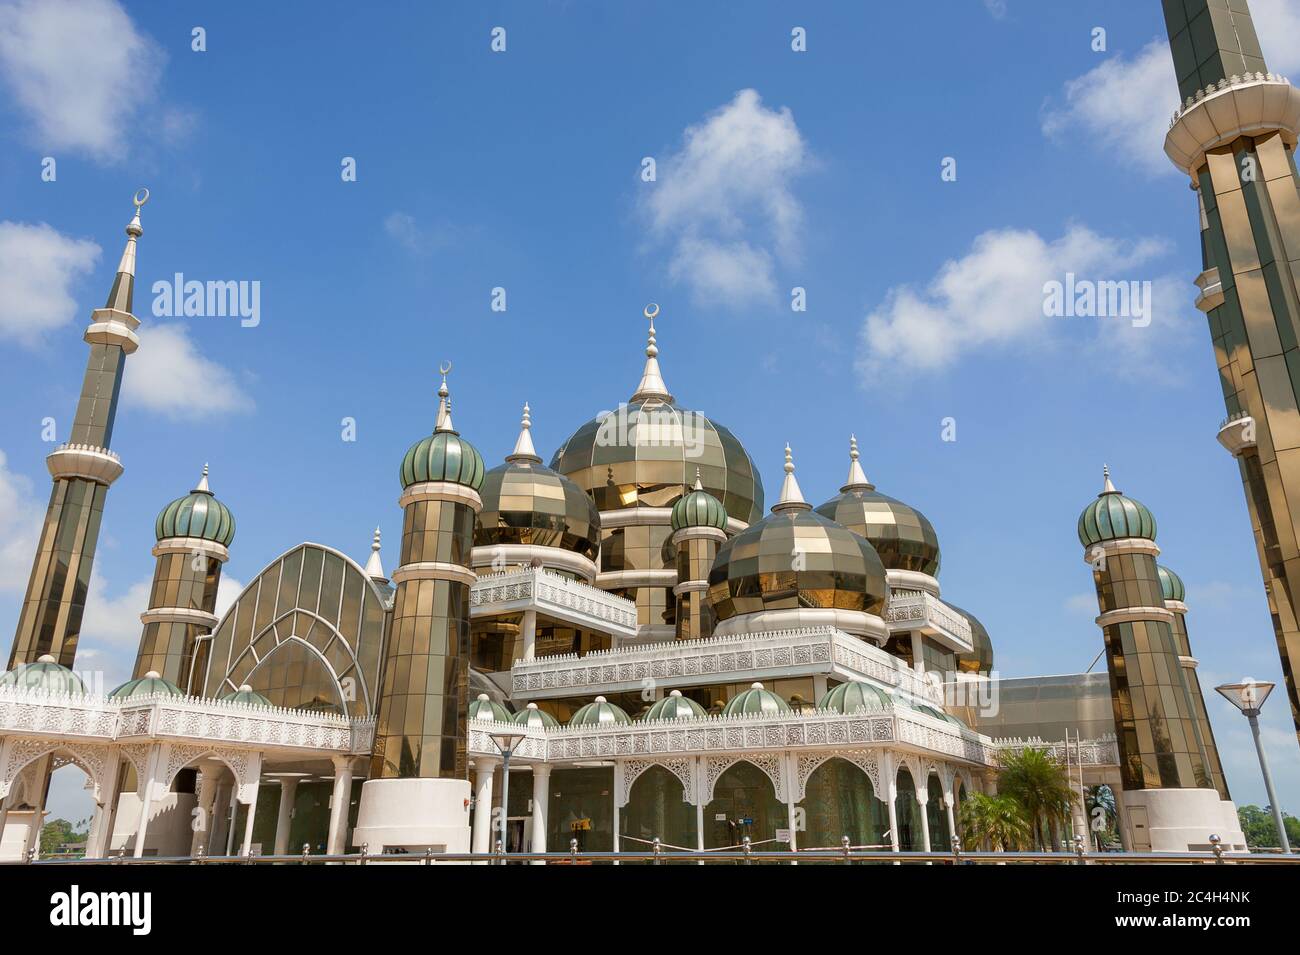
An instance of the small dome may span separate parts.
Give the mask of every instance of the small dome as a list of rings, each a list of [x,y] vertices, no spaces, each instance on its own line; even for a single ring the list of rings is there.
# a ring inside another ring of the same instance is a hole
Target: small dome
[[[480,693],[475,700],[471,701],[468,708],[468,718],[490,721],[503,722],[513,722],[515,717],[504,706],[491,700],[487,693]]]
[[[583,706],[575,712],[569,722],[567,726],[589,726],[623,724],[630,724],[631,720],[627,713],[616,705],[609,703],[604,696],[597,696],[594,701]]]
[[[831,710],[845,715],[864,710],[892,709],[893,702],[890,693],[883,688],[863,681],[850,681],[836,686],[827,692],[818,702],[818,709]]]
[[[971,613],[949,603],[949,607],[966,618],[970,625],[972,634],[972,651],[968,653],[957,653],[956,658],[956,665],[959,672],[989,674],[993,668],[994,656],[990,637],[984,625]]]
[[[475,447],[453,431],[438,431],[414,443],[405,455],[400,468],[400,477],[403,488],[419,483],[442,481],[461,484],[478,491],[484,480],[484,461]]]
[[[1185,602],[1185,587],[1180,577],[1171,570],[1166,567],[1158,565],[1157,571],[1161,586],[1164,600]]]
[[[23,664],[0,675],[0,687],[11,687],[29,689],[39,689],[58,694],[76,695],[85,694],[86,689],[81,679],[70,669],[59,664],[52,655],[45,654],[32,663]]]
[[[936,707],[908,698],[903,698],[902,702],[906,707],[918,712],[959,727],[966,728],[966,724],[956,717],[946,713]]]
[[[230,510],[213,495],[208,486],[208,467],[205,463],[200,483],[190,494],[172,501],[159,514],[155,523],[156,539],[160,541],[169,538],[196,538],[211,541],[229,547],[234,538],[235,522]]]
[[[559,721],[548,712],[540,709],[536,703],[529,703],[526,708],[515,713],[512,718],[514,723],[525,727],[547,729],[560,727]]]
[[[109,693],[109,698],[123,700],[131,698],[141,698],[157,696],[180,697],[184,696],[183,692],[172,683],[162,678],[158,671],[148,671],[144,677],[131,680],[119,686]]]
[[[702,706],[692,699],[683,696],[679,690],[672,690],[669,695],[658,700],[649,708],[641,719],[646,720],[668,720],[701,718],[708,715]]]
[[[1107,541],[1129,538],[1156,539],[1156,522],[1150,511],[1138,501],[1125,496],[1115,488],[1110,478],[1109,469],[1104,467],[1104,487],[1097,500],[1085,507],[1078,520],[1078,538],[1085,548]]]
[[[744,691],[728,702],[722,711],[724,716],[762,714],[774,714],[792,711],[787,702],[775,693],[764,688],[762,683],[754,682],[749,689]]]
[[[256,692],[249,684],[243,684],[236,690],[220,698],[224,701],[238,703],[247,705],[269,707],[273,705],[266,697]]]
[[[670,518],[671,527],[674,532],[687,527],[711,527],[725,532],[727,525],[727,512],[721,501],[703,489],[700,472],[697,468],[695,484],[691,492],[678,500],[673,506]]]

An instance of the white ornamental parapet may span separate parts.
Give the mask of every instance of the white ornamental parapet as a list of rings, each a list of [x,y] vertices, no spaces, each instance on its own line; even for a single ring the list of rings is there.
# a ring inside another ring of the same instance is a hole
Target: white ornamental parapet
[[[954,610],[941,600],[926,592],[920,592],[891,595],[884,618],[892,631],[920,630],[928,635],[936,638],[951,649],[962,652],[971,652],[973,636],[969,620],[962,614]]]
[[[992,740],[995,750],[1019,752],[1028,749],[1042,750],[1053,760],[1062,764],[1093,766],[1118,766],[1120,761],[1116,737],[1112,733],[1098,738],[1067,742],[1059,741],[1049,743],[1037,737],[1025,738],[999,738]]]
[[[479,576],[471,588],[471,615],[486,616],[532,608],[557,618],[623,637],[635,636],[637,629],[637,610],[634,602],[545,568],[528,568]]]

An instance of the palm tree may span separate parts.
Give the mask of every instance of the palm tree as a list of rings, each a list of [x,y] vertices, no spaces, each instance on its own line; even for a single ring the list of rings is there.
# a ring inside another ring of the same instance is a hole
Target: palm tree
[[[982,849],[997,851],[1017,850],[1031,841],[1031,829],[1030,822],[1019,803],[1007,796],[974,793],[962,801],[960,816],[961,825],[969,843]]]
[[[1085,806],[1090,826],[1093,825],[1093,820],[1099,818],[1104,822],[1104,826],[1095,830],[1095,842],[1098,849],[1102,848],[1101,840],[1103,832],[1111,832],[1117,815],[1117,810],[1114,792],[1109,785],[1102,784],[1097,786],[1088,787]]]
[[[1051,843],[1056,847],[1055,830],[1058,825],[1064,825],[1070,819],[1072,806],[1079,801],[1079,795],[1070,784],[1063,766],[1048,756],[1044,749],[1026,747],[1020,750],[1003,750],[999,755],[1000,771],[998,782],[999,795],[1007,795],[1020,804],[1031,823],[1036,847],[1041,850]]]

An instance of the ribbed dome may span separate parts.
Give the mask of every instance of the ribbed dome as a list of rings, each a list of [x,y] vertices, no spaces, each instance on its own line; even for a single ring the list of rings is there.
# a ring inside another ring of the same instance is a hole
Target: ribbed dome
[[[525,727],[547,729],[560,726],[559,721],[548,712],[540,709],[536,703],[529,703],[526,708],[515,713],[512,718],[514,723]]]
[[[1185,588],[1181,579],[1176,573],[1164,566],[1158,564],[1157,571],[1161,585],[1164,600],[1185,602]]]
[[[956,658],[956,665],[959,672],[987,674],[992,671],[994,659],[991,638],[983,624],[971,613],[949,603],[948,606],[966,618],[971,627],[973,648],[971,653],[957,653]]]
[[[884,688],[862,681],[851,681],[838,685],[827,692],[818,702],[818,709],[831,710],[844,714],[849,714],[863,710],[892,709],[892,696]]]
[[[160,541],[169,538],[196,538],[215,542],[227,547],[232,543],[235,530],[235,521],[229,509],[214,496],[208,487],[208,468],[205,464],[201,482],[190,494],[172,501],[158,515],[155,525],[156,539]]]
[[[567,725],[571,727],[578,726],[590,726],[624,724],[630,724],[631,720],[627,713],[617,705],[609,703],[604,696],[597,696],[594,701],[583,706],[575,712]]]
[[[849,489],[816,508],[816,512],[866,539],[875,549],[884,567],[890,570],[906,570],[937,577],[941,562],[940,548],[936,532],[928,519],[918,509],[872,489]]]
[[[478,491],[483,482],[485,467],[481,455],[474,446],[453,431],[438,431],[414,443],[406,453],[401,464],[400,477],[403,488],[419,483],[442,481],[461,484]]]
[[[243,684],[237,690],[220,697],[224,701],[238,703],[247,705],[268,707],[273,705],[269,699],[253,690],[249,684]]]
[[[51,655],[45,653],[34,662],[20,665],[14,669],[0,675],[0,687],[13,687],[23,689],[38,689],[57,694],[75,695],[86,694],[86,689],[81,679],[70,669],[57,663],[56,659]]]
[[[474,531],[474,545],[525,544],[556,547],[580,554],[592,560],[596,558],[600,540],[600,515],[590,497],[572,481],[539,463],[515,461],[506,463],[487,471],[482,481],[480,495],[484,504]]]
[[[692,699],[683,696],[679,690],[672,690],[668,695],[655,702],[643,715],[642,720],[668,720],[701,718],[708,715],[702,706]]]
[[[467,715],[469,719],[475,719],[502,722],[514,722],[514,716],[503,706],[491,700],[487,693],[480,693],[477,698],[471,701],[469,705]]]
[[[1082,544],[1087,547],[1107,541],[1129,538],[1139,538],[1154,541],[1156,537],[1156,522],[1150,511],[1138,501],[1125,496],[1116,489],[1111,481],[1108,468],[1104,468],[1104,489],[1098,496],[1097,500],[1085,507],[1078,520],[1078,536]]]
[[[670,523],[674,532],[687,527],[711,527],[725,532],[727,525],[727,513],[721,502],[714,496],[703,489],[698,469],[694,489],[674,504],[671,512]]]
[[[791,709],[787,702],[775,693],[764,688],[762,683],[757,682],[727,703],[723,710],[724,716],[739,715],[790,713]]]
[[[157,671],[148,671],[144,677],[131,680],[119,686],[109,693],[109,698],[118,699],[140,698],[157,696],[180,697],[184,696],[183,692],[176,686],[163,678]]]

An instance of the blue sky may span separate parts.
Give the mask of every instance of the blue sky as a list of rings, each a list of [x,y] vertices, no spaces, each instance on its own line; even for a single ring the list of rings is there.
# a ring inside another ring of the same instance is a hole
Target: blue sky
[[[152,563],[153,517],[211,462],[213,487],[239,520],[226,577],[242,585],[277,554],[303,539],[332,544],[363,560],[377,522],[391,545],[399,529],[397,466],[406,447],[432,426],[438,362],[451,359],[456,425],[495,464],[513,446],[521,403],[531,402],[536,445],[545,457],[580,423],[631,394],[642,364],[644,303],[657,300],[663,373],[678,399],[734,429],[775,489],[788,439],[806,497],[820,503],[843,483],[851,430],[878,487],[923,509],[941,535],[944,595],[983,618],[1007,676],[1082,671],[1102,648],[1090,578],[1074,531],[1078,512],[1100,489],[1102,463],[1158,516],[1163,559],[1187,581],[1191,636],[1206,687],[1245,675],[1281,680],[1237,468],[1213,438],[1224,411],[1204,318],[1191,306],[1199,263],[1195,198],[1160,150],[1177,97],[1158,3],[1041,4],[1020,0],[893,5],[691,4],[118,4],[110,0],[0,1],[0,400],[0,620],[15,621],[48,488],[42,419],[66,436],[85,360],[82,325],[109,290],[135,188],[148,185],[135,312],[143,322],[113,440],[127,471],[109,494],[81,659],[116,680],[131,667]],[[1065,274],[1152,282],[1154,321],[1141,329],[1122,319],[1043,317],[1041,283]],[[179,271],[188,278],[260,282],[260,320],[154,317],[150,285]],[[1209,704],[1237,803],[1264,802],[1245,721],[1214,698]],[[1266,710],[1267,737],[1284,807],[1300,809],[1300,755],[1282,694]],[[1254,0],[1271,67],[1300,67],[1300,14],[1294,1]],[[807,311],[791,311],[793,287],[806,289]],[[341,180],[343,157],[356,158],[356,182]],[[791,50],[792,28],[806,29],[807,51]],[[492,288],[506,289],[506,312],[491,310]],[[193,27],[206,29],[206,52],[191,50]],[[940,179],[943,158],[956,159],[957,181]],[[355,418],[357,441],[341,441],[343,418]],[[1106,29],[1106,51],[1091,50],[1093,27]],[[43,157],[56,159],[56,181],[41,180]],[[506,29],[506,51],[489,49],[496,26]],[[643,158],[656,159],[656,182],[642,181]],[[956,419],[956,441],[941,440],[943,419]]]

